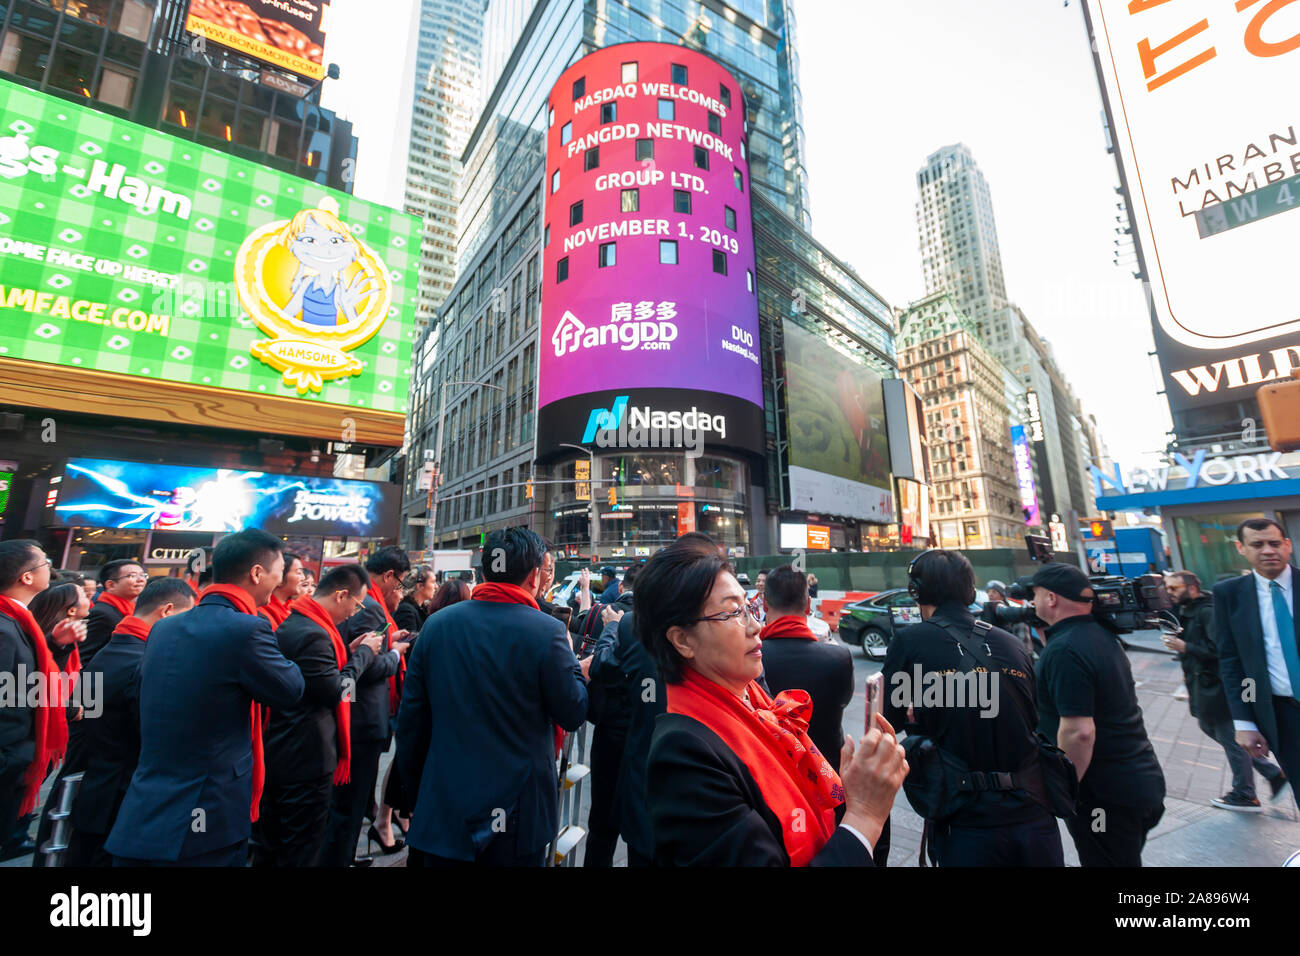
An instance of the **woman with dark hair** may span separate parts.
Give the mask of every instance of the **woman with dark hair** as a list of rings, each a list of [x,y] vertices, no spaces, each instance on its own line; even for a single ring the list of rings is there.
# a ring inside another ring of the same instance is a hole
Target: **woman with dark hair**
[[[66,581],[54,585],[37,595],[28,607],[41,630],[60,670],[68,671],[69,660],[76,646],[85,637],[85,625],[81,624],[75,630],[60,634],[57,640],[53,635],[55,627],[60,621],[67,620],[82,622],[90,614],[91,602],[80,582]]]
[[[429,603],[429,614],[465,600],[470,600],[472,590],[468,581],[458,578],[452,578],[444,581],[434,594]]]
[[[403,581],[403,595],[394,614],[394,618],[399,628],[406,629],[413,635],[418,634],[428,616],[427,605],[435,594],[436,586],[432,569],[424,564],[411,569]]]
[[[638,632],[666,684],[667,712],[656,721],[647,767],[647,805],[652,822],[655,864],[663,866],[740,866],[873,865],[872,851],[908,769],[903,751],[883,717],[857,745],[847,736],[841,754],[842,780],[806,735],[812,702],[805,691],[791,690],[770,698],[756,681],[762,672],[762,642],[742,589],[725,559],[715,549],[684,541],[670,546],[649,560],[638,576],[634,596]],[[842,802],[847,808],[837,828],[833,812]]]

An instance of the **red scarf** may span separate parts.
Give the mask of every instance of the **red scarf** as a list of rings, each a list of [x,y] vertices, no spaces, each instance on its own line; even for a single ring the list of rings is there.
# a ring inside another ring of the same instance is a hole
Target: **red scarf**
[[[265,770],[263,743],[263,733],[265,722],[264,709],[254,700],[250,708],[250,731],[253,763],[252,770],[252,795],[250,818],[251,822],[257,822],[259,815],[260,800],[264,786]],[[244,614],[255,615],[257,609],[252,597],[248,592],[235,586],[224,584],[211,584],[203,590],[200,604],[206,603],[210,596],[223,596],[232,603],[237,611]]]
[[[337,665],[340,670],[346,665],[347,651],[336,625],[323,607],[311,597],[304,596],[295,601],[292,610],[308,618],[326,631],[332,643]],[[339,740],[339,756],[333,779],[335,785],[350,783],[350,698],[343,697],[336,705],[335,714]]]
[[[186,582],[194,593],[196,598],[200,597],[201,592],[195,582],[191,580],[187,580]]]
[[[59,670],[35,619],[27,608],[6,596],[0,595],[0,612],[16,621],[25,633],[33,649],[37,668],[50,692],[40,695],[33,716],[35,749],[33,758],[22,778],[24,789],[18,815],[23,816],[33,811],[42,782],[51,763],[57,766],[62,761],[66,751],[68,733]]]
[[[100,593],[97,603],[104,603],[118,610],[124,617],[130,616],[134,613],[135,603],[134,599],[128,600],[104,591]]]
[[[830,838],[835,826],[833,809],[844,801],[842,781],[806,735],[812,707],[808,693],[798,690],[785,691],[772,700],[755,681],[746,688],[753,711],[731,692],[686,666],[682,683],[668,685],[667,711],[693,717],[715,732],[746,765],[762,793],[763,799],[782,827],[783,841],[793,867],[806,866]]]
[[[816,641],[817,637],[808,626],[806,617],[798,615],[786,615],[768,622],[760,632],[760,640],[766,640],[770,638],[799,638]]]
[[[291,610],[291,602],[285,601],[273,593],[268,604],[258,608],[257,612],[269,621],[273,628],[277,628],[288,617]]]
[[[400,685],[404,677],[406,668],[405,655],[399,657],[399,672],[389,678],[389,694],[390,716],[396,715],[400,701]],[[369,596],[377,602],[383,611],[388,623],[387,632],[389,645],[399,629],[387,608],[386,597],[372,578],[368,591]]]
[[[489,601],[499,603],[511,603],[524,604],[540,610],[534,595],[519,585],[497,582],[485,582],[474,587],[471,596],[473,600]]]
[[[134,637],[145,642],[152,626],[139,617],[130,616],[123,619],[113,633],[118,634],[123,634]]]

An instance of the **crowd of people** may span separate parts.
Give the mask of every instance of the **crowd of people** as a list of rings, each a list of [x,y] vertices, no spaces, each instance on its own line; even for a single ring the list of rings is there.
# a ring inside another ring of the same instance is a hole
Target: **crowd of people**
[[[1083,866],[1138,865],[1147,835],[1163,814],[1164,778],[1144,726],[1126,653],[1095,609],[1090,579],[1071,565],[1044,564],[1031,582],[1046,643],[1036,662],[1027,642],[973,613],[974,571],[961,553],[932,549],[913,560],[907,578],[924,623],[899,629],[884,661],[881,706],[855,741],[842,724],[855,687],[849,650],[810,631],[812,577],[793,565],[765,568],[751,597],[716,542],[690,532],[642,563],[581,577],[574,607],[548,603],[556,556],[535,532],[515,527],[487,535],[479,574],[440,576],[391,546],[314,576],[277,536],[246,528],[192,558],[181,577],[149,577],[138,560],[109,561],[93,583],[76,572],[57,572],[35,541],[0,541],[0,679],[21,690],[0,703],[0,828],[6,857],[29,853],[42,866],[65,783],[79,778],[58,859],[66,866],[363,866],[405,847],[408,867],[542,866],[560,819],[557,761],[565,734],[593,723],[585,866],[611,866],[621,836],[630,866],[759,865],[886,865],[891,811],[900,788],[926,822],[922,864],[1063,866],[1062,818]],[[1275,521],[1245,521],[1237,535],[1252,574],[1216,585],[1212,596],[1186,571],[1169,583],[1182,611],[1183,632],[1169,644],[1184,663],[1194,716],[1228,754],[1235,789],[1215,803],[1227,809],[1259,808],[1251,777],[1257,769],[1280,795],[1300,745],[1300,714],[1290,542]],[[392,749],[386,780],[378,780],[383,755]]]

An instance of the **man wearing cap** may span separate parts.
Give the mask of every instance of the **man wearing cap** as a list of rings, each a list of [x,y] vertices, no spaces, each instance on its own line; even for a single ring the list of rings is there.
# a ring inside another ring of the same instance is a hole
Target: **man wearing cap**
[[[596,599],[596,603],[612,604],[618,599],[620,592],[620,584],[617,574],[616,569],[610,566],[601,567],[601,582],[602,592]]]
[[[1087,577],[1076,567],[1052,562],[1041,567],[1032,579],[1035,614],[1047,624],[1047,644],[1037,664],[1039,730],[1069,755],[1080,777],[1077,817],[1067,823],[1083,866],[1139,866],[1147,834],[1162,818],[1165,787],[1162,771],[1145,729],[1129,662],[1114,632],[1092,614],[1094,593]]]

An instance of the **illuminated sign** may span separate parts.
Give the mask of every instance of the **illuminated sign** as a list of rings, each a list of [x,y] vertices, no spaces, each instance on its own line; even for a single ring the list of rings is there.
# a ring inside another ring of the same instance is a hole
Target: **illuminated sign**
[[[54,520],[61,525],[170,531],[232,532],[255,526],[271,532],[347,536],[387,537],[395,534],[401,489],[380,483],[329,478],[268,474],[254,470],[162,465],[94,459],[70,459],[66,465],[58,503],[52,509]]]
[[[636,430],[697,430],[705,442],[759,451],[764,442],[757,302],[743,95],[737,79],[706,55],[666,43],[625,43],[592,53],[566,69],[552,89],[548,104],[545,213],[538,399],[538,446],[543,455],[565,441],[624,440]],[[657,441],[645,447],[671,447],[673,442]]]
[[[1090,464],[1088,470],[1093,479],[1097,508],[1106,511],[1177,504],[1287,496],[1300,493],[1300,452],[1265,452],[1232,456],[1212,455],[1205,449],[1197,449],[1189,457],[1177,452],[1171,454],[1169,464],[1156,468],[1130,470],[1126,476],[1116,462],[1108,473]]]
[[[830,530],[829,526],[817,525],[808,524],[807,529],[807,545],[810,550],[830,550]]]
[[[1026,401],[1028,410],[1029,440],[1035,443],[1045,442],[1045,437],[1042,422],[1040,404],[1036,391],[1032,389],[1026,389]]]
[[[297,74],[319,80],[326,76],[323,55],[329,0],[191,0],[184,29],[249,56]]]
[[[14,476],[14,472],[0,471],[0,515],[4,514],[7,504],[12,480]]]
[[[581,459],[576,461],[574,465],[575,473],[575,499],[580,500],[590,500],[591,494],[590,478],[591,474],[591,459]]]
[[[1037,526],[1042,524],[1037,500],[1037,491],[1034,479],[1030,448],[1025,426],[1015,425],[1010,428],[1011,434],[1014,460],[1024,521],[1027,526]]]
[[[1213,0],[1182,0],[1178,3],[1089,0],[1085,3],[1116,154],[1129,198],[1137,242],[1145,262],[1157,342],[1171,405],[1177,408],[1233,398],[1232,390],[1283,376],[1300,358],[1300,309],[1294,295],[1294,250],[1300,242],[1300,141],[1291,91],[1300,87],[1300,37],[1295,6],[1283,0],[1223,4]]]
[[[7,358],[61,365],[72,376],[82,369],[258,395],[308,399],[399,416],[406,410],[420,234],[420,220],[278,171],[0,80],[0,304]]]

